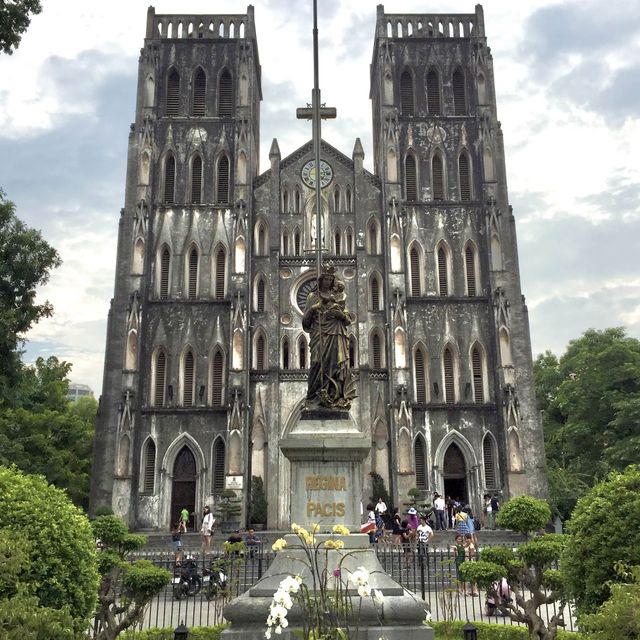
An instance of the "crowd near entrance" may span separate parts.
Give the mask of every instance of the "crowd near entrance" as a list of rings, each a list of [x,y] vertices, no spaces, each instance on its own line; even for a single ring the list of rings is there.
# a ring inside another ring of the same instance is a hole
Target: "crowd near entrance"
[[[469,494],[467,484],[467,472],[464,456],[460,448],[453,442],[446,451],[444,458],[443,470],[444,494],[458,500],[462,504],[467,504],[469,500]]]

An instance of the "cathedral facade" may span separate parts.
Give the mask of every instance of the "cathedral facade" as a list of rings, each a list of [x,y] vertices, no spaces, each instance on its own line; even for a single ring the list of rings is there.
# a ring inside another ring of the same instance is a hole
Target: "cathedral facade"
[[[358,390],[350,414],[372,445],[365,463],[364,503],[370,499],[370,471],[381,475],[396,504],[406,501],[409,488],[455,496],[479,509],[484,493],[545,495],[543,436],[535,401],[527,310],[521,293],[514,217],[508,201],[503,142],[496,110],[492,60],[485,36],[482,7],[471,14],[387,14],[378,6],[371,72],[374,172],[365,169],[362,144],[356,138],[350,157],[322,140],[320,167],[316,167],[311,141],[284,158],[274,138],[266,171],[258,171],[261,80],[253,7],[238,15],[159,15],[150,7],[139,67],[136,114],[129,138],[125,201],[120,220],[114,295],[109,314],[103,389],[96,426],[91,508],[110,507],[136,529],[166,529],[184,506],[198,514],[206,503],[215,508],[224,489],[234,489],[242,504],[245,520],[253,477],[263,478],[268,504],[268,527],[289,527],[290,464],[278,446],[294,427],[305,404],[310,340],[301,325],[306,297],[315,285],[316,241],[346,286],[348,306],[357,318],[350,328],[349,361]],[[321,233],[316,232],[315,180],[322,185]]]

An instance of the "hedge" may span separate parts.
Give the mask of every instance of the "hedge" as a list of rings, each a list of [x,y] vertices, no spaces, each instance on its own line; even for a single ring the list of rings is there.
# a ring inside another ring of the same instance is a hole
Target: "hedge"
[[[137,632],[127,631],[119,636],[119,640],[174,640],[174,636],[175,628],[157,628]],[[189,628],[188,640],[220,640],[220,633],[229,625],[224,623],[208,627],[197,627]]]
[[[472,622],[478,631],[478,636],[483,640],[529,640],[528,630],[525,627],[513,625],[493,624],[482,622]],[[466,623],[465,621],[455,621],[451,622],[430,622],[436,633],[436,640],[457,640],[463,637],[462,629]],[[582,633],[559,630],[556,636],[557,640],[587,640]]]

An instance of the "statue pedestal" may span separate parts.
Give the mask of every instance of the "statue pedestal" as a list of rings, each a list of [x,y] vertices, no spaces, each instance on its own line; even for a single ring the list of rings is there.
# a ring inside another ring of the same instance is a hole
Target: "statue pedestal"
[[[387,640],[434,640],[434,630],[423,624],[427,604],[416,595],[406,590],[384,571],[366,535],[335,536],[316,534],[314,546],[321,548],[317,553],[318,571],[330,573],[340,565],[342,583],[347,582],[354,608],[350,623],[349,640],[379,640],[382,636]],[[273,595],[281,582],[287,575],[300,575],[305,585],[313,590],[308,558],[298,536],[290,534],[285,536],[288,547],[278,553],[260,582],[225,607],[224,616],[232,625],[221,634],[222,640],[264,640],[267,619]],[[370,574],[370,585],[384,594],[384,605],[375,607],[371,598],[364,598],[360,607],[360,599],[353,584],[348,582],[348,574],[363,566]],[[296,602],[287,617],[289,624],[278,637],[284,640],[291,640],[297,637],[303,623],[303,613]],[[341,539],[345,545],[344,549],[325,552],[321,546],[326,539]]]
[[[288,436],[280,441],[280,450],[291,461],[290,500],[290,521],[309,528],[312,523],[320,523],[322,531],[336,524],[343,524],[353,531],[358,531],[361,523],[363,485],[362,462],[372,448],[368,438],[358,430],[348,412],[329,410],[306,411],[302,413],[300,420]]]

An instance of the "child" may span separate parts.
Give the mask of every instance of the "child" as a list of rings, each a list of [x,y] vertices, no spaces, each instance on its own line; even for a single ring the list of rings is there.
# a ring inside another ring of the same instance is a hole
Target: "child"
[[[171,532],[172,538],[172,545],[175,556],[176,563],[182,560],[182,542],[181,538],[182,534],[182,523],[180,519],[178,522],[176,522]]]

